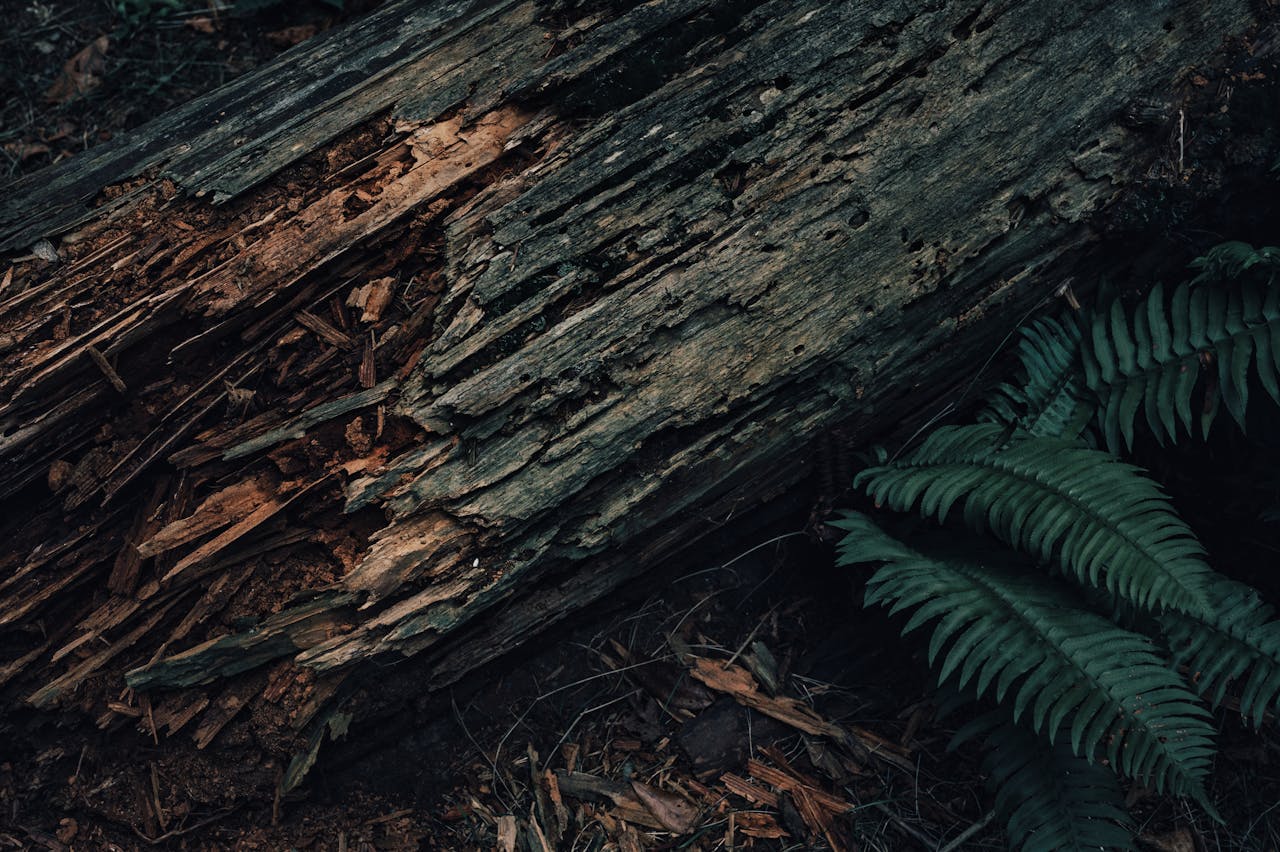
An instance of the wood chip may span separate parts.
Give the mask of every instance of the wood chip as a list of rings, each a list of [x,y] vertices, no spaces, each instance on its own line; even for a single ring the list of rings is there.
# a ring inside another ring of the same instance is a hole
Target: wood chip
[[[257,507],[218,535],[178,561],[162,578],[162,584],[171,584],[181,577],[188,579],[200,576],[216,555],[241,539],[275,516],[288,505],[326,479],[326,474],[288,495],[276,495]]]
[[[841,736],[841,729],[820,716],[811,708],[796,699],[787,697],[773,697],[763,694],[754,678],[746,668],[735,665],[724,666],[720,663],[704,658],[694,658],[691,675],[713,690],[731,695],[740,703],[806,733],[837,737]]]
[[[852,809],[851,803],[819,789],[810,787],[785,771],[768,765],[754,759],[749,759],[747,768],[750,775],[757,779],[785,792],[792,793],[802,788],[821,806],[834,813],[843,813]]]
[[[517,832],[517,821],[513,815],[504,815],[498,818],[497,827],[497,848],[503,852],[515,852],[518,837]]]
[[[359,384],[366,389],[373,388],[377,382],[376,374],[375,351],[371,341],[365,343],[365,344],[361,362],[358,373]]]
[[[776,794],[732,773],[726,773],[721,777],[720,782],[729,792],[747,800],[754,805],[772,808],[776,807],[778,803],[778,798]]]
[[[737,812],[732,815],[737,832],[745,836],[763,839],[779,839],[790,835],[777,822],[776,818],[771,814],[760,812]]]
[[[388,277],[369,283],[363,300],[361,321],[370,324],[377,323],[388,305],[390,305],[394,295],[395,279]]]
[[[295,314],[295,318],[299,323],[313,332],[324,341],[343,349],[349,349],[355,346],[355,341],[348,335],[340,331],[316,315],[308,311],[300,311]]]
[[[667,830],[679,835],[684,835],[692,832],[699,822],[698,809],[680,797],[647,784],[632,780],[632,788],[638,798]]]
[[[265,674],[258,675],[235,682],[218,698],[202,717],[192,737],[198,749],[204,749],[231,720],[245,707],[249,704],[251,698],[259,692],[265,679]]]
[[[538,822],[531,813],[528,823],[531,840],[530,846],[537,852],[553,852],[553,849]]]
[[[638,833],[633,827],[623,821],[616,835],[620,852],[643,852],[644,846]]]
[[[27,697],[27,702],[38,709],[55,705],[65,696],[73,694],[82,681],[91,675],[121,652],[128,649],[159,622],[178,600],[174,596],[168,602],[154,610],[150,616],[124,635],[79,663],[64,674],[43,686]]]
[[[156,534],[161,525],[157,512],[168,490],[170,481],[168,477],[160,477],[153,486],[151,496],[140,505],[123,545],[118,552],[106,585],[112,593],[118,595],[130,595],[137,586],[144,557],[139,552],[137,545]]]
[[[183,692],[166,698],[160,705],[153,708],[152,718],[157,726],[166,729],[168,736],[176,733],[208,706],[209,698],[202,693]],[[140,717],[143,713],[139,709],[136,714],[128,714]]]
[[[270,500],[274,494],[274,484],[264,476],[234,483],[208,497],[188,516],[166,525],[138,546],[136,551],[140,557],[147,558],[163,553],[193,541],[247,516]]]
[[[564,802],[555,774],[549,770],[544,770],[542,774],[543,786],[550,801],[556,824],[553,834],[557,837],[562,837],[569,825],[570,819],[570,814]]]

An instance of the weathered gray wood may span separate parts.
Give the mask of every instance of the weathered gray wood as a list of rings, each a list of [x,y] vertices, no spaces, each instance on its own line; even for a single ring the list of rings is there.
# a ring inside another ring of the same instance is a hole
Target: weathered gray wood
[[[476,0],[430,3],[397,0],[342,29],[332,30],[285,53],[278,59],[154,121],[138,132],[89,151],[68,166],[19,179],[0,200],[0,250],[22,249],[44,236],[64,231],[100,213],[89,206],[103,187],[137,176],[170,176],[191,193],[212,193],[216,199],[237,194],[396,101],[407,89],[434,88],[445,77],[449,83],[441,87],[442,109],[464,95],[468,81],[454,82],[457,68],[437,60],[443,46],[450,47],[477,26],[519,4],[513,0],[491,4]],[[414,62],[431,56],[430,73],[424,75]],[[410,69],[420,72],[394,79]]]
[[[74,225],[116,240],[23,280],[24,291],[7,297],[14,347],[0,355],[0,494],[22,497],[9,528],[63,514],[96,549],[25,550],[0,563],[0,628],[26,625],[49,609],[75,613],[46,650],[17,645],[0,670],[58,687],[34,693],[51,704],[78,688],[79,679],[55,679],[51,655],[98,630],[124,635],[187,584],[210,589],[227,567],[299,541],[300,503],[318,515],[383,513],[385,524],[330,581],[303,589],[292,608],[192,633],[225,600],[206,592],[172,640],[133,636],[142,652],[109,677],[140,689],[187,686],[280,659],[341,679],[367,661],[429,652],[438,687],[673,555],[720,519],[781,492],[805,474],[805,442],[839,421],[862,437],[943,402],[1031,306],[1050,300],[1092,238],[1088,220],[1146,160],[1148,141],[1118,121],[1128,103],[1171,88],[1176,72],[1252,21],[1246,0],[1135,6],[1100,2],[747,2],[655,0],[584,18],[550,41],[533,2],[390,4],[366,21],[152,126],[144,137],[20,185],[0,209],[3,246],[21,246]],[[416,237],[414,227],[438,229],[441,251],[427,271],[439,289],[369,333],[381,384],[357,397],[352,375],[333,370],[367,330],[356,323],[325,351],[310,396],[280,380],[269,411],[236,417],[229,395],[262,370],[274,341],[320,328],[314,319],[380,261],[378,246]],[[157,273],[129,278],[123,305],[59,338],[55,320],[131,258],[130,215],[193,216],[224,200],[214,249],[176,237]],[[128,596],[134,608],[69,597],[121,554],[200,512],[206,494],[267,471],[278,492],[245,488],[244,517],[210,520],[211,540],[158,555]],[[314,176],[305,198],[252,222],[253,204],[281,169],[389,109],[392,129],[357,160]],[[286,440],[297,451],[328,425],[359,412],[379,423],[399,415],[416,430],[413,440],[341,458],[267,459]],[[172,515],[107,525],[100,501],[177,468]],[[100,483],[82,462],[62,492],[30,500],[54,462],[94,453],[125,457]],[[151,210],[158,182],[120,197],[109,211],[82,207],[102,186],[144,173],[174,180],[180,195]],[[171,368],[196,369],[201,379],[179,393],[162,382]],[[119,370],[126,392],[113,391],[89,347]],[[156,420],[175,424],[145,438],[121,439]],[[155,340],[163,358],[129,360]]]
[[[562,561],[595,555],[639,539],[710,498],[739,470],[770,467],[790,437],[812,435],[860,406],[874,408],[906,387],[936,385],[935,371],[963,370],[974,354],[957,331],[978,310],[1012,316],[1008,306],[1050,294],[1061,282],[1053,263],[1087,236],[1082,220],[1108,198],[1136,160],[1131,138],[1114,124],[1117,106],[1144,92],[1127,86],[1158,69],[1174,72],[1157,54],[1174,46],[1159,17],[1122,8],[943,4],[925,14],[883,5],[764,6],[742,23],[741,40],[717,60],[574,136],[518,195],[482,204],[450,227],[452,273],[447,302],[458,309],[406,385],[398,407],[442,437],[349,487],[351,509],[378,501],[397,517],[347,584],[376,590],[385,571],[403,585],[404,562],[438,571],[414,546],[418,512],[443,509],[480,535],[465,593],[428,588],[299,657],[323,669],[389,650],[420,650]],[[744,184],[730,190],[715,174],[736,161],[745,167]],[[559,310],[580,287],[594,292],[570,312]],[[457,435],[479,443],[474,458],[455,447]],[[554,412],[572,401],[576,410],[565,419]]]

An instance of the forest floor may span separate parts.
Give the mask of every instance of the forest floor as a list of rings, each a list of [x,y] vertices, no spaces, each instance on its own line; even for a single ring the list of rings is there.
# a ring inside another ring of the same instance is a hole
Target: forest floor
[[[842,469],[762,512],[762,522],[729,523],[670,570],[617,593],[571,626],[549,632],[534,648],[492,664],[442,695],[417,696],[412,664],[387,671],[388,703],[324,748],[305,786],[291,795],[223,808],[189,790],[234,783],[233,777],[184,778],[159,758],[175,744],[153,741],[141,721],[70,748],[48,724],[38,740],[0,744],[0,849],[206,848],[343,850],[350,849],[1000,849],[1005,844],[971,746],[947,747],[961,720],[936,720],[918,642],[897,639],[902,621],[860,608],[861,578],[834,568],[829,538],[818,524]],[[376,2],[265,4],[251,15],[210,0],[14,0],[7,32],[0,39],[0,181],[37,170],[128,131]],[[1208,159],[1197,182],[1158,180],[1117,212],[1116,233],[1184,263],[1198,245],[1227,237],[1273,243],[1275,206],[1247,176],[1256,163],[1230,142],[1232,129],[1206,125],[1198,143]],[[1128,796],[1146,849],[1280,849],[1280,745],[1273,726],[1259,737],[1226,712],[1212,792],[1227,821],[1220,826],[1198,810],[1135,788]],[[1275,552],[1275,528],[1245,547],[1221,528],[1205,536],[1231,555],[1257,560]],[[1188,478],[1187,500],[1212,525],[1215,505],[1199,505]],[[1274,596],[1280,589],[1275,577],[1249,576]]]

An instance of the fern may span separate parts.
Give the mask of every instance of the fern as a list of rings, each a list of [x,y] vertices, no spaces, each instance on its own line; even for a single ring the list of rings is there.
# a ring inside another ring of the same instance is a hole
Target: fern
[[[1170,608],[1204,615],[1210,605],[1203,589],[1212,572],[1202,560],[1203,550],[1185,524],[1180,520],[1159,488],[1136,468],[1113,459],[1110,455],[1057,439],[1016,435],[1007,443],[1001,443],[1002,428],[995,424],[939,427],[914,452],[895,462],[865,470],[855,478],[855,487],[863,487],[878,503],[905,512],[918,505],[921,513],[943,521],[957,501],[962,500],[965,523],[980,533],[988,528],[1009,545],[1026,552],[1045,564],[1055,564],[1082,583],[1101,587],[1146,609]]]
[[[1163,288],[1158,285],[1128,318],[1118,301],[1092,318],[1082,350],[1086,384],[1099,398],[1098,412],[1106,442],[1113,452],[1133,445],[1134,425],[1140,407],[1157,441],[1177,440],[1179,420],[1186,434],[1193,434],[1192,395],[1203,367],[1216,364],[1206,375],[1205,402],[1200,411],[1200,432],[1207,436],[1218,409],[1219,399],[1243,430],[1252,368],[1266,394],[1280,405],[1280,290],[1248,280],[1229,288],[1178,286],[1167,305]]]
[[[865,604],[885,604],[894,612],[914,608],[903,634],[934,621],[928,650],[929,662],[937,665],[940,683],[956,674],[958,687],[1002,701],[1010,695],[1014,722],[1029,712],[1031,728],[1054,741],[1060,730],[1069,732],[1071,753],[1092,760],[1101,748],[1112,767],[1159,790],[1203,797],[1202,782],[1213,755],[1207,713],[1147,638],[1124,630],[1083,607],[1067,587],[1033,571],[1018,571],[990,562],[978,563],[959,556],[954,549],[912,548],[886,534],[862,514],[850,513],[836,525],[848,532],[839,547],[839,564],[885,563],[868,581]]]
[[[1192,261],[1190,267],[1200,272],[1190,283],[1195,284],[1240,278],[1250,271],[1269,273],[1269,281],[1273,281],[1275,273],[1280,270],[1280,247],[1264,247],[1255,249],[1251,244],[1239,241],[1228,241],[1213,247],[1203,256]]]
[[[1209,589],[1214,605],[1208,618],[1199,619],[1178,613],[1166,613],[1157,618],[1172,651],[1175,665],[1187,665],[1196,689],[1216,707],[1223,702],[1229,687],[1240,684],[1240,709],[1243,716],[1251,717],[1255,728],[1260,726],[1268,709],[1276,707],[1280,692],[1280,621],[1274,620],[1275,612],[1252,588],[1220,577]]]
[[[1093,414],[1093,405],[1086,400],[1087,392],[1079,366],[1081,330],[1077,323],[1064,323],[1052,318],[1043,318],[1022,330],[1017,352],[1020,364],[1016,383],[1002,383],[992,392],[985,410],[978,416],[980,421],[1000,423],[1036,436],[1072,438],[1080,434]]]
[[[986,755],[982,765],[996,794],[996,811],[1004,816],[1011,846],[1026,852],[1068,852],[1104,849],[1133,850],[1129,816],[1124,807],[1124,796],[1114,772],[1078,756],[1063,741],[1053,745],[1022,726],[1011,723],[1003,713],[995,712],[984,715],[956,735],[951,744],[952,748],[975,733],[984,732]]]
[[[1200,274],[1168,295],[1158,286],[1130,313],[1114,298],[1094,316],[1037,322],[1021,332],[1018,379],[995,388],[976,425],[940,427],[901,460],[878,460],[853,481],[881,506],[946,522],[956,504],[967,527],[990,533],[1075,583],[975,550],[970,540],[913,535],[909,547],[855,512],[834,525],[847,531],[839,547],[839,564],[879,563],[867,584],[864,604],[911,612],[902,633],[929,627],[928,658],[941,683],[1001,704],[1001,713],[984,720],[989,751],[986,765],[1013,844],[1028,850],[1132,848],[1118,782],[1102,764],[1156,788],[1195,796],[1211,812],[1202,788],[1213,754],[1206,702],[1216,707],[1238,694],[1242,714],[1259,726],[1269,710],[1280,708],[1280,619],[1255,591],[1209,570],[1201,547],[1160,488],[1139,469],[1094,449],[1093,421],[1112,454],[1133,446],[1139,411],[1159,443],[1198,433],[1207,436],[1220,407],[1244,430],[1252,388],[1280,403],[1280,250],[1227,242],[1191,264]],[[1185,667],[1199,698],[1177,674]]]

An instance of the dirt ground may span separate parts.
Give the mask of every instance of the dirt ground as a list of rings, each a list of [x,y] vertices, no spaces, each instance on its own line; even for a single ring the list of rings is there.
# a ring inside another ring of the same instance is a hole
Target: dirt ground
[[[377,0],[278,2],[265,0],[7,0],[1,6],[6,27],[0,35],[0,180],[28,173],[124,133],[157,115],[266,62],[289,47],[376,5]]]
[[[554,630],[521,655],[501,659],[441,695],[424,696],[413,662],[388,670],[357,724],[332,726],[304,786],[281,797],[253,780],[286,772],[284,765],[252,765],[254,748],[233,724],[192,762],[189,744],[155,738],[145,721],[86,736],[75,710],[0,720],[0,848],[31,849],[780,849],[1001,849],[1006,844],[971,747],[947,748],[962,718],[936,722],[920,644],[897,638],[902,621],[860,608],[861,578],[833,567],[830,542],[819,523],[848,480],[850,447],[814,447],[819,475],[804,488],[744,519],[734,519],[670,570],[623,590],[569,627]],[[10,25],[0,41],[0,147],[5,177],[16,177],[83,151],[268,60],[286,48],[375,4],[272,3],[251,14],[208,0],[9,0]],[[1228,238],[1275,244],[1280,205],[1262,157],[1280,98],[1266,77],[1188,78],[1190,99],[1218,103],[1222,78],[1239,87],[1231,109],[1195,125],[1186,178],[1170,179],[1168,157],[1154,165],[1149,181],[1102,224],[1135,267],[1163,266],[1172,276],[1207,245]],[[1223,711],[1220,761],[1210,791],[1227,818],[1222,825],[1186,805],[1134,788],[1129,797],[1146,849],[1280,849],[1280,741],[1273,724],[1257,735]],[[1238,505],[1212,497],[1259,467],[1253,452],[1225,439],[1200,463],[1145,458],[1154,468],[1184,472],[1170,486],[1213,552],[1242,567],[1236,574],[1280,598],[1280,580],[1264,569],[1280,546],[1275,526],[1241,525]]]

